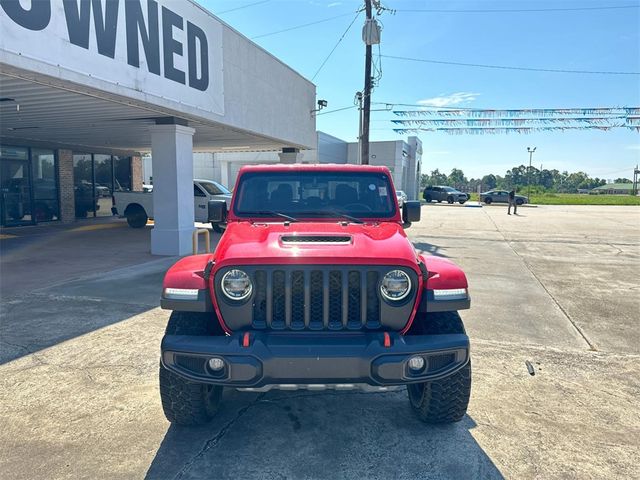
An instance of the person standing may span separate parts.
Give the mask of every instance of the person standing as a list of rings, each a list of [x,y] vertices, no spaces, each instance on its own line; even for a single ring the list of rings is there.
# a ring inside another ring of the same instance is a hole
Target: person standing
[[[508,215],[511,215],[511,208],[513,205],[514,211],[514,215],[517,215],[517,204],[515,196],[515,189],[513,189],[509,192],[508,197]]]

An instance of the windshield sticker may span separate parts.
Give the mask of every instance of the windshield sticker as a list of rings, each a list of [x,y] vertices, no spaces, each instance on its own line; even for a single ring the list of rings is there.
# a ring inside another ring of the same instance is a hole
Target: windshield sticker
[[[376,185],[372,183],[373,184],[369,184],[368,188],[370,189],[368,190],[375,191],[376,187]]]
[[[382,196],[387,196],[387,188],[385,187],[379,187],[379,195]]]

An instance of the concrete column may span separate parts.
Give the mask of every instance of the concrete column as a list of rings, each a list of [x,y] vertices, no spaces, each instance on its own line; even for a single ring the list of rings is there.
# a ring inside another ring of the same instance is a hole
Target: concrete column
[[[194,230],[193,156],[193,128],[173,124],[151,126],[153,185],[154,228],[151,233],[151,253],[155,255],[186,255],[192,253],[192,234]]]
[[[75,206],[74,181],[73,154],[71,150],[58,150],[57,154],[58,160],[57,164],[58,166],[59,192],[60,204],[60,213],[59,217],[62,223],[70,223],[75,221]]]
[[[303,155],[300,153],[299,149],[295,148],[283,148],[281,153],[278,154],[281,163],[290,164],[297,163],[301,163]]]

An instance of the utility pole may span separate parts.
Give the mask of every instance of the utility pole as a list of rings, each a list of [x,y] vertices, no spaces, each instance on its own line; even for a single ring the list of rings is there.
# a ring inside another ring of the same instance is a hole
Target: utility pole
[[[638,165],[637,164],[634,170],[633,190],[633,192],[632,190],[634,196],[638,194],[638,177],[640,174],[640,170],[638,167]]]
[[[361,134],[361,164],[365,165],[369,165],[369,135],[370,113],[371,91],[371,79],[372,57],[372,43],[365,40],[366,45],[365,56],[365,79],[363,97],[362,125]],[[372,18],[372,0],[365,0],[366,22],[369,22]]]
[[[530,159],[527,178],[527,183],[528,189],[527,196],[530,202],[530,177],[532,165],[532,156],[534,152],[535,152],[537,147],[533,147],[533,149],[530,148],[532,147],[527,147],[527,150],[529,154]]]
[[[363,141],[362,143],[363,136],[362,138],[363,132],[362,130],[363,126],[363,96],[362,92],[357,92],[355,98],[355,102],[358,107],[359,124],[358,137],[358,151],[357,162],[362,163],[362,147]]]

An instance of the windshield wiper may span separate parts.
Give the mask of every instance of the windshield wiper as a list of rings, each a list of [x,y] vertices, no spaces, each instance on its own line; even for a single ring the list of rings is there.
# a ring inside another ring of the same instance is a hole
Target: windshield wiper
[[[250,212],[245,215],[249,215],[253,214],[258,215],[267,215],[280,217],[293,222],[297,222],[300,221],[296,218],[279,212],[273,211],[253,211],[255,212]]]
[[[346,219],[354,223],[362,224],[365,223],[362,219],[340,212],[334,209],[330,209],[328,210],[324,210],[316,212],[299,212],[300,215],[309,214],[318,215],[327,217],[328,216],[336,216],[341,218]]]

